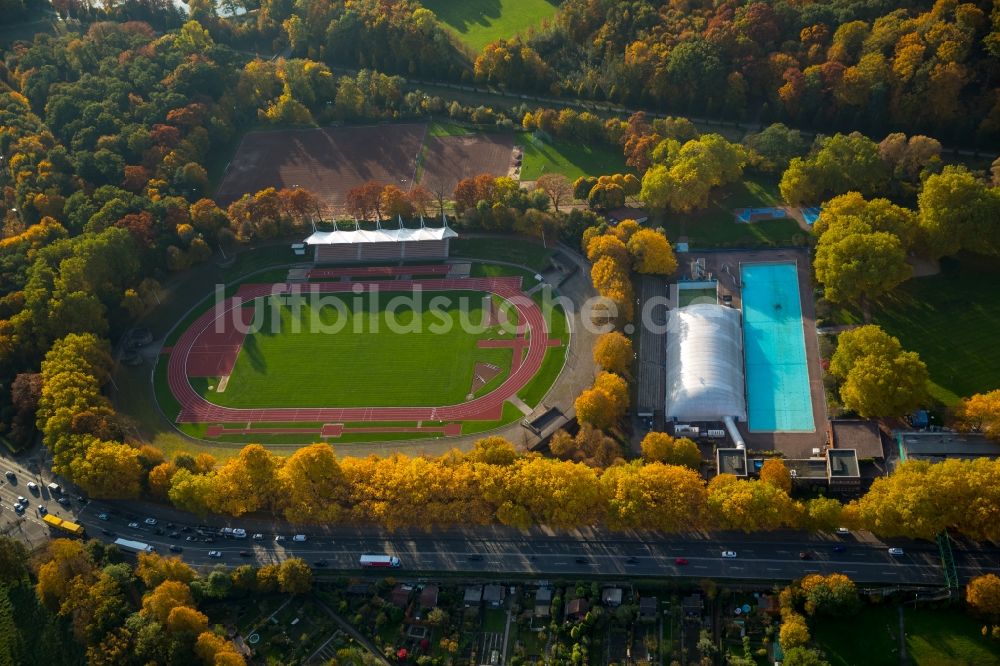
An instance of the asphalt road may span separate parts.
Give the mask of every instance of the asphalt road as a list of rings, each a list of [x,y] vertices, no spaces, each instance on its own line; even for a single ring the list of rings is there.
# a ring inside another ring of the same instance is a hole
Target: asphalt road
[[[12,469],[19,479],[15,485],[4,479],[0,487],[0,529],[34,547],[43,543],[49,532],[36,508],[41,503],[52,513],[85,525],[89,537],[112,541],[119,536],[153,545],[160,554],[169,554],[170,545],[180,546],[183,559],[195,566],[261,564],[298,556],[313,564],[325,560],[329,569],[359,570],[358,557],[364,553],[397,555],[406,571],[459,573],[486,576],[504,573],[551,576],[644,576],[728,579],[733,581],[790,580],[811,573],[842,572],[861,584],[944,585],[943,569],[936,543],[902,540],[883,541],[863,531],[843,536],[795,531],[764,533],[706,533],[662,534],[643,532],[616,533],[595,529],[559,533],[539,528],[525,531],[498,527],[474,527],[428,533],[417,531],[390,533],[374,528],[334,528],[309,532],[306,543],[291,542],[292,528],[278,527],[287,540],[275,542],[277,524],[250,519],[231,523],[263,534],[263,539],[223,539],[217,535],[218,526],[204,530],[215,542],[185,541],[186,537],[206,538],[197,534],[197,518],[167,507],[121,503],[81,502],[74,498],[69,509],[59,505],[44,486],[49,481],[7,461],[1,470]],[[995,545],[956,542],[954,552],[961,580],[983,573],[1000,573],[1000,551]],[[32,501],[23,518],[18,518],[10,508],[19,494]],[[888,554],[889,545],[903,547],[905,554],[897,558]],[[25,488],[29,479],[41,487],[34,495]],[[142,523],[149,516],[158,520],[155,528]],[[220,550],[222,558],[208,558],[209,550]],[[722,558],[723,550],[735,551],[736,558]],[[139,522],[140,528],[128,528],[129,522]],[[107,522],[97,517],[102,513],[108,514]]]

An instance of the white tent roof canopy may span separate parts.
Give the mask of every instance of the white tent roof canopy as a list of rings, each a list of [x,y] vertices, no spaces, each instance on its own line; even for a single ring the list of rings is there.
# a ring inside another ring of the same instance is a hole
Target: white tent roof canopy
[[[667,327],[666,356],[666,418],[681,421],[722,421],[725,416],[746,420],[746,407],[741,322],[741,316],[738,310],[726,306],[713,304],[696,304],[671,311]]]
[[[435,228],[424,227],[411,229],[407,228],[390,229],[337,231],[316,231],[303,241],[308,245],[323,245],[369,243],[403,242],[422,241],[436,241],[458,237],[457,233],[449,227],[441,227]]]

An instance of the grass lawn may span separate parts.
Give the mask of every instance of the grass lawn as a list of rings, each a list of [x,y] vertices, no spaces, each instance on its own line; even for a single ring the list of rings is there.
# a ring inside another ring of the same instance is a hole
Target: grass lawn
[[[670,240],[675,241],[682,236],[687,236],[692,248],[721,247],[753,247],[791,245],[797,243],[804,244],[809,236],[792,218],[748,223],[735,223],[733,212],[735,208],[778,206],[783,205],[778,192],[776,181],[751,176],[738,183],[722,188],[714,194],[707,209],[691,214],[667,214],[661,222]]]
[[[522,181],[533,181],[545,173],[561,173],[572,181],[581,176],[597,176],[632,172],[630,168],[626,166],[622,152],[618,147],[600,143],[586,145],[579,142],[554,139],[546,141],[526,132],[520,132],[515,135],[515,144],[523,149],[521,177]]]
[[[927,365],[931,376],[930,395],[947,405],[956,404],[960,397],[1000,388],[1000,350],[995,343],[1000,337],[1000,267],[994,260],[974,255],[963,255],[957,259],[947,258],[941,261],[941,272],[937,275],[911,279],[882,299],[873,310],[873,321],[899,339],[905,349],[916,351]],[[849,309],[836,312],[837,321],[844,323],[861,322],[860,314]]]
[[[980,632],[982,624],[958,610],[905,609],[905,622],[908,655],[913,666],[1000,666],[1000,644],[983,637]]]
[[[370,299],[336,295],[335,299],[343,307],[302,308],[298,322],[293,322],[291,309],[284,305],[276,312],[281,319],[272,328],[272,308],[262,308],[263,328],[245,339],[226,390],[221,394],[207,388],[215,381],[191,382],[211,402],[230,407],[427,406],[462,403],[471,388],[475,361],[500,365],[511,357],[508,349],[478,349],[477,340],[498,337],[496,327],[479,332],[463,331],[462,317],[475,326],[483,322],[482,292],[436,292],[424,299],[419,310],[410,309],[409,303],[389,313],[390,300],[409,295],[384,292],[374,311]],[[447,311],[430,308],[431,297],[449,297],[452,305]],[[314,313],[330,333],[322,334],[313,323]],[[461,298],[468,303],[467,313],[460,313]]]
[[[459,238],[451,240],[450,249],[451,256],[465,258],[508,262],[525,266],[533,270],[540,271],[544,269],[548,263],[553,251],[544,247],[539,243],[517,238],[511,237],[502,239],[492,238]],[[483,271],[484,275],[497,272],[488,269]]]
[[[899,626],[897,609],[893,606],[871,606],[850,617],[826,618],[810,622],[813,638],[822,651],[831,666],[899,666]]]
[[[558,7],[558,2],[546,0],[424,0],[423,5],[435,13],[439,20],[451,29],[464,44],[478,54],[487,43],[495,40],[509,38],[533,26],[540,26],[543,20],[554,15]]]

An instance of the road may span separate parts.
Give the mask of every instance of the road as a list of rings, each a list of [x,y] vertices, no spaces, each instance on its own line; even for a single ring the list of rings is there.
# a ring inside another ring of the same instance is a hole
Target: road
[[[469,574],[477,577],[500,573],[547,576],[684,577],[740,581],[786,581],[812,573],[842,572],[861,584],[943,585],[944,576],[936,544],[905,540],[883,541],[863,531],[844,536],[796,531],[751,534],[691,532],[680,534],[641,532],[616,533],[596,528],[559,533],[542,528],[519,530],[495,526],[442,530],[430,534],[420,531],[387,532],[373,527],[338,527],[311,530],[305,543],[291,542],[292,528],[277,522],[248,518],[230,523],[262,534],[262,539],[224,539],[217,536],[218,522],[198,536],[196,518],[167,507],[149,504],[73,501],[68,509],[57,504],[44,485],[50,481],[9,462],[2,468],[15,470],[19,481],[0,484],[0,527],[35,548],[49,535],[36,507],[41,504],[54,514],[85,525],[88,535],[108,542],[120,537],[144,541],[166,555],[171,545],[181,547],[183,559],[194,566],[264,564],[298,555],[313,564],[325,560],[329,569],[358,570],[358,557],[365,552],[398,555],[406,571]],[[1000,573],[1000,551],[995,545],[956,542],[953,549],[960,579],[964,580],[982,573]],[[23,519],[18,519],[10,508],[19,494],[32,501]],[[906,555],[894,558],[886,551],[890,545],[902,547]],[[27,493],[26,481],[33,480],[41,487],[36,494]],[[722,550],[736,551],[736,559],[722,558]],[[158,518],[156,527],[142,524],[146,517]],[[209,549],[221,551],[222,558],[208,558]],[[131,521],[141,524],[138,530],[127,526]],[[279,530],[286,541],[273,540]],[[800,559],[804,551],[811,559]]]

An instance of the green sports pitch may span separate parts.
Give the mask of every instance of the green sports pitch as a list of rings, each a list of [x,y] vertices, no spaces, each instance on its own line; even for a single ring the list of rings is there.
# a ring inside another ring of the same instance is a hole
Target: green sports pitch
[[[297,314],[286,304],[273,306],[265,299],[256,316],[261,329],[247,335],[224,389],[220,393],[218,379],[191,378],[192,386],[213,404],[238,408],[285,407],[325,407],[438,406],[465,402],[470,394],[479,396],[496,388],[510,372],[513,352],[508,348],[481,348],[476,345],[481,340],[513,337],[508,327],[481,325],[488,313],[485,299],[495,299],[499,308],[503,299],[480,292],[460,291],[427,294],[417,306],[387,307],[396,296],[407,302],[413,294],[382,292],[376,304],[368,298],[341,294],[326,297],[340,302],[342,307],[302,305]],[[474,372],[477,362],[497,366],[501,372],[484,385],[473,386]],[[432,297],[446,297],[451,305],[431,311]],[[509,322],[515,323],[516,311],[505,307]],[[473,324],[472,328],[463,325],[463,320]]]

